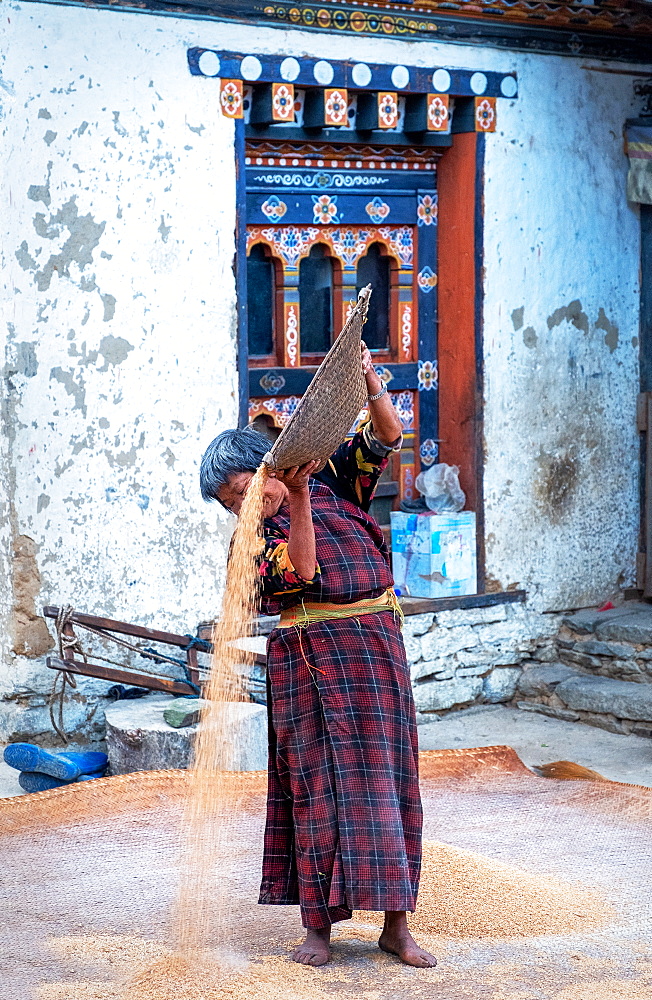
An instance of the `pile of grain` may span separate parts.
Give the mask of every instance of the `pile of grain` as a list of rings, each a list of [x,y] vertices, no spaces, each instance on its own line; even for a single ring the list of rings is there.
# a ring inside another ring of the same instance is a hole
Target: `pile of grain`
[[[611,907],[597,894],[549,877],[534,875],[467,850],[436,842],[424,841],[422,871],[417,910],[410,920],[412,932],[449,937],[482,938],[534,937],[598,929],[615,920],[615,914]],[[357,916],[364,921],[380,922],[378,916],[361,912]]]

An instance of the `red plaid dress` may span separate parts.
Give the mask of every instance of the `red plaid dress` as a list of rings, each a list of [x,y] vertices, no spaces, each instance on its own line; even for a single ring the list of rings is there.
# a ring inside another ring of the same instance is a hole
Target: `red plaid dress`
[[[268,646],[269,761],[267,814],[260,904],[300,904],[304,927],[319,928],[351,916],[352,910],[415,910],[420,873],[422,814],[418,782],[416,721],[409,674],[399,623],[390,611],[272,631]],[[382,531],[366,510],[387,459],[377,456],[369,425],[335,453],[325,470],[311,481],[310,488],[318,565],[312,582],[298,576],[288,558],[289,511],[286,506],[265,522],[266,547],[261,566],[264,613],[273,614],[304,601],[346,603],[382,595],[393,583]]]

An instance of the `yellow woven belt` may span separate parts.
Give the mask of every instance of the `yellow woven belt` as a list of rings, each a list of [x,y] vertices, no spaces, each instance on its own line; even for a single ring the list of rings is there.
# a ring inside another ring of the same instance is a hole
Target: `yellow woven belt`
[[[281,611],[279,628],[286,628],[295,626],[304,627],[313,623],[355,617],[388,610],[398,614],[402,623],[404,616],[396,595],[391,588],[377,598],[363,600],[347,604],[317,603],[303,603]]]

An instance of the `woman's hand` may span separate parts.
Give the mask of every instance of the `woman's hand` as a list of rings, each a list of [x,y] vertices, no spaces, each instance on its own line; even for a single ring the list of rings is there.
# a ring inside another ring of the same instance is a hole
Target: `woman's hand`
[[[275,474],[277,479],[284,484],[290,493],[297,493],[307,489],[310,476],[319,465],[318,460],[312,460],[299,467],[294,467],[284,470],[278,470]]]
[[[365,376],[369,374],[373,369],[373,360],[370,352],[365,342],[361,340],[361,355],[362,371]]]

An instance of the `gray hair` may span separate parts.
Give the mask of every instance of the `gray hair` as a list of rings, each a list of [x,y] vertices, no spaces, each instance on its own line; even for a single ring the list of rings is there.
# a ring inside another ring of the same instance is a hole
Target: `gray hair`
[[[200,469],[200,483],[201,495],[206,502],[219,499],[219,490],[229,482],[230,478],[243,472],[255,472],[270,448],[270,441],[262,434],[250,426],[245,428],[227,430],[218,435],[207,448],[202,458]]]

